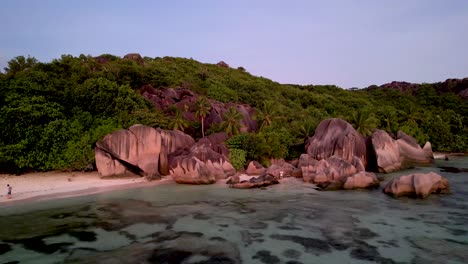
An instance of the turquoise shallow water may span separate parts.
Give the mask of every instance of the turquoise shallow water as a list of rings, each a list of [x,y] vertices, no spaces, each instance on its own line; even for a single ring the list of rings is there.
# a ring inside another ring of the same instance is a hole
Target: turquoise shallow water
[[[90,196],[39,202],[0,208],[0,263],[227,263],[447,263],[468,263],[468,173],[454,173],[442,172],[437,166],[468,168],[468,157],[460,157],[447,161],[437,161],[434,167],[417,168],[386,175],[382,187],[392,177],[413,172],[436,171],[449,179],[453,192],[449,195],[433,195],[424,201],[407,198],[394,199],[383,194],[381,189],[369,191],[350,191],[318,192],[310,185],[291,178],[288,182],[264,189],[246,190],[230,189],[221,184],[202,186],[167,184],[154,187],[112,192]]]

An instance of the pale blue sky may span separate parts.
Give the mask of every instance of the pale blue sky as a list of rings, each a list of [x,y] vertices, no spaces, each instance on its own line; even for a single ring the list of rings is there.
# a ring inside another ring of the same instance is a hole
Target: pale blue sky
[[[82,53],[95,56],[105,53],[121,56],[131,52],[137,52],[144,56],[154,57],[171,56],[193,58],[202,62],[215,63],[222,60],[234,67],[243,66],[252,74],[266,77],[282,83],[311,84],[335,84],[344,88],[363,87],[373,84],[381,84],[395,80],[415,82],[433,82],[447,79],[468,77],[468,0],[349,0],[298,1],[252,0],[135,1],[63,0],[0,0],[0,68],[5,67],[8,60],[19,55],[30,55],[47,62],[64,54],[78,55]]]

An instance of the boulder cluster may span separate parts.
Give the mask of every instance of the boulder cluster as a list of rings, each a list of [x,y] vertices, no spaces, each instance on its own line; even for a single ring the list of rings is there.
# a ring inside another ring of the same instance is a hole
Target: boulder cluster
[[[251,161],[242,175],[236,171],[229,160],[229,151],[223,143],[229,138],[226,133],[217,133],[203,138],[197,142],[190,136],[180,131],[168,131],[135,124],[127,130],[115,131],[96,144],[96,166],[102,176],[119,175],[130,173],[157,179],[163,176],[171,176],[175,182],[185,184],[211,184],[226,178],[230,188],[257,188],[279,183],[281,178],[286,177],[302,178],[304,182],[315,184],[319,189],[330,190],[345,189],[343,190],[379,188],[380,181],[374,172],[386,173],[415,166],[432,164],[433,154],[429,141],[422,149],[414,138],[400,131],[393,137],[383,130],[376,130],[366,139],[344,120],[333,118],[322,121],[318,126],[314,135],[307,142],[305,152],[298,160],[287,162],[283,160],[271,160],[270,167],[265,167],[256,161]],[[384,188],[385,193],[396,197],[406,195],[424,198],[431,193],[446,193],[449,189],[448,180],[437,174],[430,173],[403,176],[391,180]],[[170,94],[178,92],[169,90],[164,93]],[[172,95],[180,99],[181,95]]]
[[[102,176],[137,174],[155,179],[168,175],[172,176],[176,182],[191,184],[206,184],[213,183],[218,179],[223,179],[235,174],[235,170],[222,153],[228,152],[226,148],[220,146],[219,140],[227,139],[227,135],[221,133],[212,135],[196,143],[194,139],[185,133],[176,130],[170,131],[139,125],[135,125],[126,130],[120,130],[112,133],[96,144],[95,152],[97,169]]]
[[[431,145],[428,141],[423,148],[419,146],[415,139],[406,134],[401,131],[397,133],[396,139],[394,139],[386,132],[382,130],[376,130],[372,135],[368,141],[372,147],[369,152],[368,156],[372,158],[375,162],[375,163],[371,165],[377,168],[378,172],[382,172],[387,173],[408,168],[417,165],[426,165],[431,164],[434,158]]]
[[[315,184],[322,189],[347,189],[358,189],[375,188],[379,186],[379,181],[374,173],[365,171],[365,167],[360,159],[354,156],[350,162],[337,155],[332,156],[318,161],[308,154],[302,154],[299,161],[299,166],[301,170],[303,179],[306,182],[314,183]]]

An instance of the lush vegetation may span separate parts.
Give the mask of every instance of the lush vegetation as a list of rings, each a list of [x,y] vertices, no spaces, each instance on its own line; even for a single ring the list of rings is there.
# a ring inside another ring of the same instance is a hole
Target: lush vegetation
[[[406,95],[392,89],[344,90],[332,85],[306,86],[280,84],[264,78],[252,76],[243,68],[233,69],[210,64],[203,64],[191,59],[165,57],[136,60],[124,59],[107,54],[96,58],[83,55],[76,57],[65,55],[48,63],[42,63],[31,57],[18,57],[10,61],[0,77],[0,169],[13,171],[66,169],[91,169],[94,159],[93,146],[105,135],[117,129],[128,127],[136,123],[167,129],[178,129],[188,131],[202,131],[190,133],[196,137],[223,130],[233,136],[228,143],[237,168],[243,166],[246,161],[254,159],[265,162],[270,158],[294,158],[304,151],[304,140],[311,135],[319,122],[327,117],[339,117],[351,122],[363,135],[369,135],[374,128],[382,128],[392,133],[401,130],[413,136],[421,143],[430,140],[435,150],[468,152],[468,103],[452,93],[439,94],[434,85],[425,83],[415,95]],[[201,122],[187,122],[177,108],[171,117],[166,113],[156,110],[152,103],[145,100],[135,90],[146,84],[150,84],[154,87],[181,87],[188,88],[203,96],[197,104],[196,117],[203,121],[207,114],[207,98],[225,102],[233,102],[249,104],[258,110],[257,119],[259,130],[249,134],[239,134],[239,127],[236,121],[241,118],[233,108],[225,116],[225,122],[219,126],[205,130]]]

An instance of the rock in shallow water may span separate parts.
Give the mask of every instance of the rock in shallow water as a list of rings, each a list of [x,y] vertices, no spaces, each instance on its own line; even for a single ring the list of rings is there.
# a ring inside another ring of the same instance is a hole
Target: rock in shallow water
[[[368,153],[368,157],[371,154],[375,155],[375,164],[369,164],[380,172],[388,173],[415,166],[416,165],[428,165],[432,163],[434,158],[431,145],[428,141],[423,148],[420,147],[415,139],[401,131],[398,131],[396,139],[393,139],[386,131],[380,130],[375,130],[370,138],[373,153]]]
[[[380,183],[375,174],[364,171],[364,166],[361,160],[357,157],[353,157],[350,162],[347,161],[338,156],[333,156],[323,160],[317,161],[307,154],[304,154],[300,156],[299,166],[302,171],[303,179],[304,181],[316,184],[319,188],[327,190],[339,190],[343,189],[347,190],[358,189],[366,189],[377,188]]]
[[[240,176],[234,176],[227,182],[231,188],[245,189],[250,188],[256,188],[265,187],[270,185],[277,184],[279,183],[277,179],[276,179],[270,175],[264,175],[256,177],[252,177],[251,176],[249,180],[240,180]]]
[[[384,188],[383,192],[387,194],[395,197],[404,196],[410,196],[420,198],[425,198],[433,193],[448,193],[450,192],[448,180],[445,178],[433,172],[425,174],[418,173],[409,175],[401,176],[397,178],[392,179]]]

